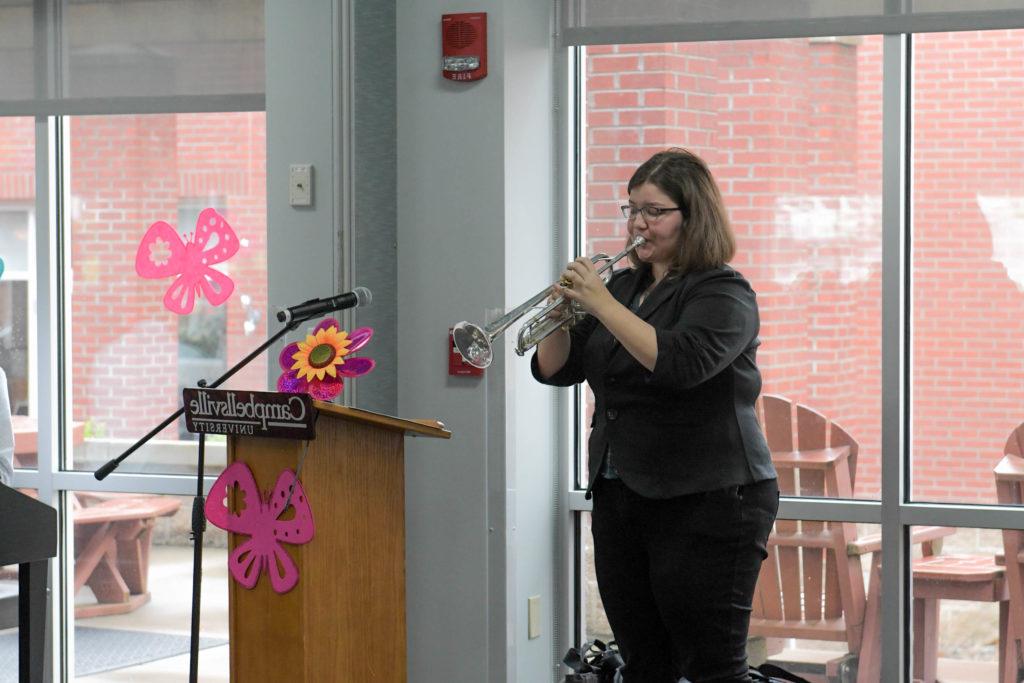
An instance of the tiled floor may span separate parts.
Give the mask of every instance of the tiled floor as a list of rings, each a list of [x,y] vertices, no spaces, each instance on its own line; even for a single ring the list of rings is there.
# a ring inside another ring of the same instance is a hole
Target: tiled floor
[[[149,579],[152,601],[129,614],[80,620],[79,625],[117,629],[142,630],[188,635],[190,631],[192,548],[188,546],[153,546]],[[228,638],[227,550],[207,548],[204,552],[204,567],[201,624],[201,632],[204,637]],[[169,683],[187,680],[190,657],[186,654],[80,678],[91,683]],[[940,658],[938,664],[940,679],[949,683],[990,683],[997,679],[995,663]],[[229,679],[229,647],[225,645],[199,651],[199,676],[204,683],[226,683]],[[91,595],[86,587],[78,599],[90,601]]]

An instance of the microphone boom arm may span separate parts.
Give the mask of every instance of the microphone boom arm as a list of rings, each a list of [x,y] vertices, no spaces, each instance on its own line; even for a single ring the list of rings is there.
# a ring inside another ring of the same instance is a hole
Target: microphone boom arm
[[[316,316],[312,315],[304,318],[297,318],[290,321],[276,333],[264,342],[208,386],[208,388],[217,388],[282,337],[289,332],[294,331],[298,326]],[[118,467],[120,463],[180,417],[186,409],[182,406],[117,457],[109,461],[95,471],[94,475],[97,480],[103,480]]]

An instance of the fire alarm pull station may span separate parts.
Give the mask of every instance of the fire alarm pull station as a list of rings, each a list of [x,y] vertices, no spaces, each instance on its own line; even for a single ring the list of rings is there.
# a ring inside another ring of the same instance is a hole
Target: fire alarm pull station
[[[486,12],[451,14],[443,15],[441,24],[443,61],[442,66],[442,74],[446,79],[458,81],[474,81],[484,78],[487,74],[487,53]]]
[[[483,368],[479,368],[466,363],[456,347],[453,336],[453,328],[449,328],[448,345],[449,356],[448,369],[449,376],[482,376],[484,372]]]

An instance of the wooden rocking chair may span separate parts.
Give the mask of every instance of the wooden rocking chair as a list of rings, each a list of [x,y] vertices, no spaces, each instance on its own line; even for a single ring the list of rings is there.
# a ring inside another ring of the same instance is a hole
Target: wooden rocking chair
[[[779,662],[811,680],[868,683],[878,683],[880,676],[880,633],[877,576],[880,560],[880,535],[859,538],[855,523],[802,520],[778,520],[768,543],[768,557],[763,565],[755,595],[750,630],[752,636],[844,642],[846,652],[803,668],[800,662]],[[844,429],[816,411],[780,396],[764,395],[758,402],[758,412],[778,475],[780,493],[785,496],[853,498],[859,445]],[[923,544],[924,555],[932,555],[932,543],[952,531],[937,527],[915,529],[912,541]],[[861,556],[872,555],[872,584],[866,592]]]
[[[778,520],[769,541],[767,558],[763,565],[756,591],[750,630],[750,635],[771,638],[791,638],[845,642],[848,653],[825,662],[824,680],[851,680],[861,646],[866,602],[864,581],[859,556],[848,551],[858,535],[854,524],[803,520]],[[802,496],[851,498],[855,479],[858,445],[843,429],[815,411],[779,396],[765,395],[759,401],[758,411],[778,475],[780,493],[785,496]],[[784,662],[791,668],[799,668],[798,663]],[[813,675],[813,670],[801,671],[802,675]]]
[[[1001,618],[1001,644],[1000,679],[1002,683],[1024,681],[1024,531],[1005,528],[1002,532],[1004,549],[1006,583],[1008,590],[1008,603],[1005,616],[1006,624]],[[1005,454],[994,470],[998,503],[1006,505],[1024,505],[1024,423],[1013,431],[1006,445]]]

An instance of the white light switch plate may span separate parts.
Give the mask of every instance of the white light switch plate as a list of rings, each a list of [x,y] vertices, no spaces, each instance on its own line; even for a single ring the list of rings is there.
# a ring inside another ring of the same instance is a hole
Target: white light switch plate
[[[311,206],[313,189],[312,185],[313,179],[313,168],[311,164],[291,164],[289,170],[289,202],[290,206]]]

